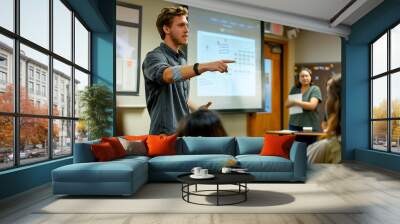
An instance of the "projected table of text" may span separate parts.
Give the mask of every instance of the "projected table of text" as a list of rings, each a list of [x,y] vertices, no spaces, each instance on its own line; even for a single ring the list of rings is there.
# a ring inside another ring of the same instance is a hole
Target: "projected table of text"
[[[202,31],[198,31],[197,34],[197,58],[199,63],[208,62],[216,60],[227,59],[235,60],[236,62],[228,65],[228,73],[208,72],[198,77],[197,88],[198,96],[256,96],[256,44],[254,39],[228,35],[228,34],[213,33]]]

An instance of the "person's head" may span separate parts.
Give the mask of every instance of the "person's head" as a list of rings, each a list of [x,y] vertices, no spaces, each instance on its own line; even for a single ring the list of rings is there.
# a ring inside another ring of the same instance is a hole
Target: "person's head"
[[[196,136],[211,137],[215,137],[228,136],[217,113],[210,110],[198,109],[200,110],[195,111],[184,118],[179,122],[177,132],[177,136]]]
[[[327,85],[327,98],[325,107],[328,115],[327,134],[333,136],[331,135],[335,135],[337,136],[341,135],[341,80],[341,75],[335,75],[330,79],[328,80]]]
[[[177,46],[185,45],[188,41],[188,33],[189,31],[187,18],[188,12],[186,8],[179,6],[180,7],[175,7],[163,8],[158,16],[156,23],[157,28],[160,35],[161,39],[167,41],[171,41]]]
[[[303,86],[311,86],[313,84],[312,79],[312,71],[308,68],[305,67],[301,68],[298,74],[298,80],[297,84],[295,81],[296,86],[299,88]]]

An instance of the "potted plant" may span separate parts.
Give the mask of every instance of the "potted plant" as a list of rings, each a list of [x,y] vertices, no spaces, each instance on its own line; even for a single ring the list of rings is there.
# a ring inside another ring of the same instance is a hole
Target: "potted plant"
[[[109,88],[102,84],[96,84],[86,87],[79,95],[79,105],[82,110],[81,115],[82,120],[79,124],[84,124],[87,128],[89,140],[97,139],[102,137],[109,136],[108,130],[112,124],[111,118],[112,116],[113,98],[112,93]]]

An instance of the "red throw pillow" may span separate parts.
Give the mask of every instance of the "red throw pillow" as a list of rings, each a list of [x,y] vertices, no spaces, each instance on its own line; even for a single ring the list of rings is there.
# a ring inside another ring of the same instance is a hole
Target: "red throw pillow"
[[[127,140],[134,141],[138,141],[138,140],[142,141],[146,141],[146,140],[148,136],[149,135],[141,135],[139,136],[123,136],[123,138],[125,138]]]
[[[295,139],[295,135],[285,135],[281,136],[277,135],[270,135],[266,134],[264,137],[264,143],[260,155],[265,156],[278,156],[283,157],[289,159],[290,149]]]
[[[126,155],[126,150],[125,150],[120,142],[117,137],[103,137],[101,140],[101,142],[106,142],[110,143],[110,144],[114,150],[117,157],[118,158],[125,157]]]
[[[176,135],[167,136],[161,135],[149,135],[146,140],[148,149],[148,156],[155,157],[153,156],[170,155],[174,155],[176,154],[176,150],[175,145],[177,137]]]
[[[107,161],[112,160],[117,158],[117,157],[113,148],[111,144],[107,142],[103,142],[98,144],[93,144],[91,145],[91,149],[97,161]]]

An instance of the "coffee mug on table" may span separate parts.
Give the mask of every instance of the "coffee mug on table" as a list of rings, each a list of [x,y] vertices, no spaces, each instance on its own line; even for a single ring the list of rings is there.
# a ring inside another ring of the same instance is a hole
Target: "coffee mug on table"
[[[227,167],[222,167],[222,168],[221,172],[224,173],[229,173],[233,170],[231,168]]]
[[[191,172],[195,175],[199,176],[200,174],[201,176],[200,172],[202,169],[202,167],[196,167],[192,168]]]
[[[208,169],[201,169],[200,172],[200,176],[207,176],[208,174]]]

